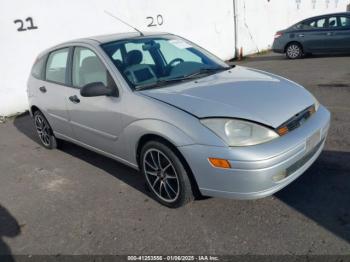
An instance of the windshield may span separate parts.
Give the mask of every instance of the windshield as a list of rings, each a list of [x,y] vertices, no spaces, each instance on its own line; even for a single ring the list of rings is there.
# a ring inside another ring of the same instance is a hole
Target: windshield
[[[188,41],[179,37],[168,35],[163,36],[135,38],[108,43],[101,46],[106,53],[132,88],[138,90],[146,88],[152,88],[167,85],[174,82],[188,80],[201,77],[221,71],[229,68],[227,64],[208,52]]]

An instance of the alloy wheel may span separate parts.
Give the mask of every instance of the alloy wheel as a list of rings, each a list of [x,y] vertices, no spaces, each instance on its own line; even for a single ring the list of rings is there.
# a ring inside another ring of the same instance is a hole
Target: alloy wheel
[[[299,46],[295,44],[290,45],[287,49],[287,56],[292,59],[296,59],[296,58],[300,57],[301,53],[301,50]]]
[[[35,126],[40,139],[43,144],[48,147],[50,146],[51,141],[50,136],[51,138],[50,128],[46,121],[41,114],[37,114],[36,116],[35,114]]]
[[[148,183],[152,191],[162,200],[168,203],[172,203],[176,201],[180,194],[180,187],[179,178],[177,173],[173,164],[167,156],[161,151],[154,148],[152,148],[145,152],[143,160],[143,170],[145,174]]]

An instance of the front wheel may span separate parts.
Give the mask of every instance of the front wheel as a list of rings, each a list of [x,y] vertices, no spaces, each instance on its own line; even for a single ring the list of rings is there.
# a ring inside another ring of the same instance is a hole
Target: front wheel
[[[292,43],[291,45],[290,43],[286,49],[286,54],[287,58],[292,59],[297,59],[302,57],[303,53],[303,51],[300,45],[296,43]]]
[[[53,149],[57,148],[57,141],[49,124],[45,117],[40,111],[36,111],[34,114],[34,123],[37,133],[42,144],[45,148],[49,149]]]
[[[150,141],[142,148],[141,155],[141,168],[146,180],[147,185],[157,201],[166,206],[172,208],[176,208],[184,205],[194,200],[191,184],[186,170],[183,164],[175,152],[166,145],[157,141]]]

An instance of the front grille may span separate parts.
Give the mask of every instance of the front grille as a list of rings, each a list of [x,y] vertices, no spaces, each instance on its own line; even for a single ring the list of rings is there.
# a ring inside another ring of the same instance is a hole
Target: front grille
[[[287,121],[277,128],[277,132],[281,135],[283,135],[299,127],[307,121],[314,112],[315,114],[315,109],[314,105],[309,107],[297,114]]]
[[[297,171],[297,170],[303,166],[312,158],[322,145],[324,141],[324,139],[323,139],[317,144],[318,145],[303,157],[295,163],[286,169],[286,175],[288,176],[292,174]]]

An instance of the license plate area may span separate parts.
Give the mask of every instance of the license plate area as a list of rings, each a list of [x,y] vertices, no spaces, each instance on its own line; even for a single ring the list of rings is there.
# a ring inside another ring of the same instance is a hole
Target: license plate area
[[[308,152],[312,150],[321,140],[321,130],[317,130],[319,131],[315,132],[312,136],[307,139],[306,144],[306,152]]]

